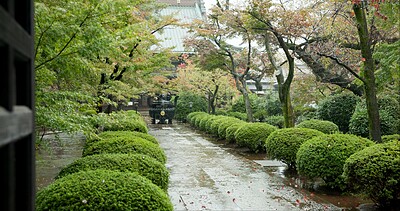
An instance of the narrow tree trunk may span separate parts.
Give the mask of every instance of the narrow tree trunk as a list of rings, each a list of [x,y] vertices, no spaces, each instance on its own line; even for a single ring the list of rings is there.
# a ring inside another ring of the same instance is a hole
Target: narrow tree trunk
[[[375,76],[374,73],[375,69],[374,65],[374,61],[372,57],[371,43],[369,37],[368,28],[364,8],[359,4],[353,4],[353,9],[355,14],[360,42],[362,58],[364,62],[364,86],[367,108],[368,117],[369,123],[369,130],[370,138],[377,142],[381,142],[381,133],[380,122],[379,111],[376,94]]]
[[[295,127],[294,126],[295,121],[293,109],[291,102],[290,91],[290,86],[294,76],[294,58],[287,54],[286,55],[289,65],[289,73],[287,78],[285,82],[282,67],[277,65],[272,51],[270,47],[269,35],[267,33],[265,36],[265,45],[268,56],[271,63],[275,69],[276,73],[275,74],[277,79],[278,85],[278,92],[281,105],[284,117],[284,124],[285,128]],[[282,42],[283,42],[282,38],[278,35],[274,33],[277,38]]]
[[[250,122],[254,122],[253,113],[251,106],[249,95],[249,94],[246,88],[246,82],[244,78],[243,77],[239,79],[238,77],[235,77],[236,84],[237,88],[242,94],[244,99],[246,112],[247,116],[247,120]]]

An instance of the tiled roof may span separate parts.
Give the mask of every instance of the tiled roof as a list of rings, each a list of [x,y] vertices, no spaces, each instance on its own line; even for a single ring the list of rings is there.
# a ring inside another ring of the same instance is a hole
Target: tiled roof
[[[188,32],[188,29],[176,26],[169,26],[164,28],[162,33],[157,33],[155,36],[161,41],[160,45],[164,48],[173,48],[173,52],[180,53],[189,53],[193,51],[189,49],[185,49],[184,44],[185,39],[191,36],[191,33]],[[202,19],[205,11],[201,9],[197,2],[202,2],[202,0],[181,0],[181,4],[184,3],[193,2],[193,4],[189,6],[170,6],[160,11],[160,15],[164,16],[174,14],[174,17],[180,21],[180,23],[190,23],[194,21],[192,20],[198,19]],[[173,0],[159,0],[159,2],[162,1],[165,3]]]

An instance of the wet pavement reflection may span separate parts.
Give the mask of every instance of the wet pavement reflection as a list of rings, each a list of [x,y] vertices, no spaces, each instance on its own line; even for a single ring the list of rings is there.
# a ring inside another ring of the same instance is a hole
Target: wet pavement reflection
[[[306,191],[293,182],[293,185],[283,172],[284,167],[279,162],[271,161],[272,167],[265,167],[252,160],[265,160],[265,155],[261,154],[251,155],[241,149],[237,149],[219,143],[206,135],[194,130],[185,124],[178,123],[171,125],[150,125],[149,133],[158,139],[167,156],[167,166],[170,171],[170,185],[168,191],[175,210],[343,210],[343,206],[334,204],[315,193]]]

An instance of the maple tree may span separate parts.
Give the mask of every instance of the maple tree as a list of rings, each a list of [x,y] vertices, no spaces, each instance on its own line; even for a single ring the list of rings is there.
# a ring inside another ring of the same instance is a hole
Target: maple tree
[[[195,33],[195,37],[187,43],[194,48],[200,57],[199,64],[205,69],[211,70],[218,68],[228,71],[235,82],[236,89],[242,94],[244,98],[247,117],[249,121],[254,121],[253,114],[249,98],[249,91],[247,87],[246,80],[251,79],[259,80],[259,75],[264,73],[257,74],[256,71],[267,72],[269,66],[259,67],[266,63],[267,58],[266,54],[258,50],[255,41],[256,41],[255,34],[253,33],[249,15],[240,9],[236,8],[227,1],[224,2],[218,1],[217,6],[212,9],[207,21],[199,21],[194,23],[191,28]],[[234,38],[241,40],[241,44],[231,44]]]
[[[208,103],[208,112],[214,114],[217,106],[229,104],[232,97],[237,95],[237,91],[234,86],[235,86],[233,81],[231,77],[224,71],[220,69],[207,70],[203,70],[197,66],[195,62],[190,58],[186,54],[184,59],[185,63],[178,68],[177,73],[177,78],[172,80],[171,83],[173,83],[172,87],[178,91],[176,92],[184,92],[188,90],[195,94],[199,96],[204,96]]]

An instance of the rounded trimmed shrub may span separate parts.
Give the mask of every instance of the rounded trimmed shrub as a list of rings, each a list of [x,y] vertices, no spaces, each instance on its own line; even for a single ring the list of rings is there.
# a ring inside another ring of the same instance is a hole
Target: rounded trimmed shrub
[[[89,146],[83,150],[83,157],[96,154],[111,153],[120,153],[124,154],[133,153],[144,154],[154,158],[160,162],[164,164],[166,163],[166,156],[164,152],[160,147],[160,146],[138,137],[134,139],[127,139],[120,137],[116,137],[118,138],[109,139],[93,143]]]
[[[269,135],[266,141],[265,145],[267,154],[273,159],[279,160],[288,165],[288,168],[291,169],[295,168],[296,160],[296,154],[301,145],[306,141],[314,137],[319,136],[326,135],[319,131],[313,129],[303,128],[283,128],[285,129],[280,129],[273,132]]]
[[[375,202],[383,207],[394,206],[399,203],[400,199],[400,142],[396,140],[385,143],[373,145],[373,146],[366,148],[350,156],[346,161],[344,167],[344,172],[343,174],[346,182],[354,189],[367,195]]]
[[[226,132],[227,128],[236,123],[242,124],[246,122],[243,121],[232,117],[228,117],[230,118],[220,124],[218,127],[218,136],[221,138],[226,139]]]
[[[147,155],[139,154],[98,154],[96,155],[88,156],[80,158],[76,160],[62,169],[58,175],[56,179],[58,179],[70,174],[75,173],[80,171],[84,171],[100,169],[107,170],[114,170],[122,172],[135,172],[144,177],[150,180],[161,188],[165,191],[167,191],[169,179],[169,173],[165,166],[158,161],[151,157]]]
[[[349,93],[341,93],[343,94],[334,95],[327,98],[318,105],[317,112],[318,119],[329,121],[335,123],[339,127],[340,131],[344,132],[348,132],[350,119],[355,109],[357,103],[359,99],[356,95]]]
[[[194,125],[194,121],[196,116],[202,114],[207,114],[204,112],[193,112],[189,114],[188,113],[187,119],[189,124],[190,123],[192,125]]]
[[[149,141],[153,143],[158,145],[159,143],[156,138],[146,133],[139,132],[133,131],[105,131],[98,134],[98,135],[100,139],[88,139],[86,142],[86,144],[90,144],[94,142],[102,140],[107,139],[118,137],[121,137],[129,139],[130,138],[134,138],[139,137]]]
[[[335,124],[333,122],[321,120],[313,119],[309,120],[306,120],[302,122],[295,126],[295,127],[300,128],[305,128],[314,129],[322,132],[326,134],[331,134],[340,132],[339,131],[339,127]]]
[[[379,110],[381,130],[382,135],[388,135],[395,134],[400,132],[400,106],[398,102],[394,98],[388,97],[383,97],[378,99]],[[350,129],[350,133],[364,137],[369,137],[368,116],[365,101],[361,101],[357,106],[355,112],[351,118],[349,127]]]
[[[205,119],[208,118],[210,115],[207,113],[203,113],[205,114],[200,114],[195,116],[194,119],[194,126],[199,129],[200,129],[200,124],[204,118]]]
[[[211,128],[211,124],[217,119],[220,117],[215,115],[209,115],[211,116],[207,119],[206,120],[204,123],[203,127],[203,131],[208,132],[206,133],[210,133]]]
[[[97,115],[96,122],[96,123],[98,127],[103,129],[103,131],[135,131],[144,133],[148,133],[148,129],[146,124],[142,118],[141,116],[135,116],[132,114],[125,111],[119,111],[117,112],[113,112],[109,114],[104,114],[102,113]]]
[[[209,127],[209,131],[208,132],[214,136],[218,136],[218,129],[220,125],[224,122],[225,122],[232,118],[231,117],[221,116],[217,116],[217,118],[213,121]]]
[[[248,123],[233,123],[235,124],[231,124],[228,128],[227,126],[226,132],[226,136],[225,134],[226,140],[229,143],[234,143],[236,142],[235,137],[235,133],[238,129]]]
[[[244,146],[248,148],[252,151],[257,153],[259,151],[265,151],[265,141],[271,133],[277,129],[275,126],[270,125],[266,123],[248,123],[237,129],[239,130],[237,130],[234,135],[236,142],[239,146]]]
[[[391,135],[385,135],[381,137],[382,139],[382,143],[389,142],[395,140],[400,141],[400,134],[393,134]]]
[[[135,173],[122,172],[105,170],[97,170],[93,171],[84,171],[68,175],[57,180],[53,183],[38,192],[36,199],[36,211],[47,210],[135,210],[139,211],[146,210],[173,210],[173,206],[169,199],[168,195],[160,188],[147,179]]]
[[[265,122],[269,124],[277,127],[278,128],[284,128],[284,117],[280,115],[278,116],[270,116],[265,119]]]
[[[303,143],[300,147],[296,155],[296,167],[299,174],[312,179],[319,178],[323,179],[327,186],[334,188],[343,188],[344,181],[342,176],[344,163],[346,159],[356,152],[374,144],[374,142],[364,138],[349,134],[329,134],[331,135],[317,136]]]

